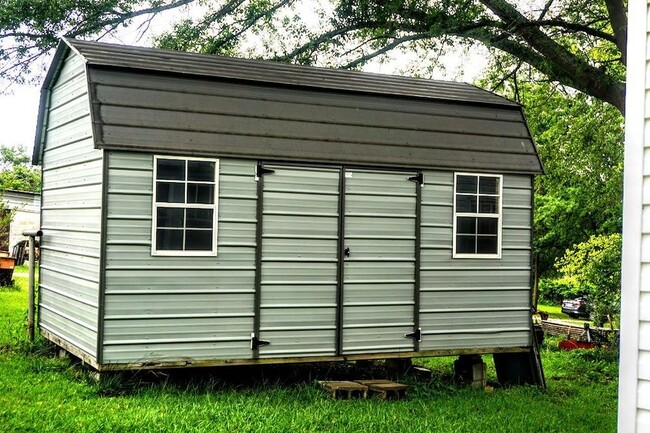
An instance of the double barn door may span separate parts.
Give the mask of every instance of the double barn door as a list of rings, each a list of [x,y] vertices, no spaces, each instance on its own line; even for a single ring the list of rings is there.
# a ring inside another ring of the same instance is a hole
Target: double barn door
[[[363,353],[401,352],[417,350],[416,281],[416,236],[418,220],[418,176],[416,172],[379,171],[344,168],[319,168],[269,164],[258,167],[258,241],[255,321],[252,342],[255,357],[296,357],[329,356]]]

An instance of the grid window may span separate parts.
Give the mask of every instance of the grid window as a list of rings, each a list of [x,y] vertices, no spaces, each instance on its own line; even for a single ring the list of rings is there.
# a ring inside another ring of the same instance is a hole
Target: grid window
[[[501,200],[502,176],[458,173],[455,176],[454,205],[454,240],[453,253],[455,258],[496,258],[500,257],[501,215]]]
[[[172,157],[156,157],[154,159],[154,181],[152,255],[216,255],[218,170],[219,166],[218,160],[209,159],[191,159]]]

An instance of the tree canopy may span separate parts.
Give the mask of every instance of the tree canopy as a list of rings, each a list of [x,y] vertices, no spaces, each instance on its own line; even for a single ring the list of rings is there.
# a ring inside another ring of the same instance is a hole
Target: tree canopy
[[[11,146],[0,146],[0,194],[7,189],[32,192],[40,192],[41,186],[41,177],[40,170],[31,166],[30,159],[25,148],[21,146],[16,146],[12,147]]]
[[[602,326],[606,320],[612,321],[612,317],[617,316],[620,310],[621,284],[621,253],[622,241],[619,233],[608,235],[594,235],[585,242],[576,245],[572,250],[568,250],[564,256],[557,263],[558,270],[566,277],[574,279],[579,286],[582,293],[590,298],[593,320],[597,325]]]
[[[627,21],[625,0],[533,0],[526,2],[507,0],[332,0],[311,13],[318,22],[310,24],[300,17],[306,9],[315,7],[313,2],[294,0],[225,0],[210,2],[198,0],[63,0],[55,2],[47,0],[8,0],[0,3],[0,78],[22,81],[31,64],[56,45],[58,36],[99,38],[138,17],[150,19],[157,14],[192,5],[204,12],[200,17],[184,19],[156,40],[158,45],[167,48],[218,54],[247,53],[252,56],[297,63],[325,63],[331,66],[353,68],[398,49],[436,54],[426,58],[435,63],[439,54],[478,43],[512,60],[513,69],[501,71],[507,75],[527,64],[542,79],[566,85],[614,106],[622,112],[624,108]]]
[[[539,265],[542,274],[553,270],[554,261],[575,245],[587,241],[593,235],[607,235],[621,232],[622,224],[623,155],[624,130],[623,117],[615,108],[595,98],[548,84],[530,84],[524,83],[519,85],[517,98],[523,105],[531,132],[535,138],[539,153],[544,165],[545,175],[537,177],[535,182],[534,247],[540,259]]]

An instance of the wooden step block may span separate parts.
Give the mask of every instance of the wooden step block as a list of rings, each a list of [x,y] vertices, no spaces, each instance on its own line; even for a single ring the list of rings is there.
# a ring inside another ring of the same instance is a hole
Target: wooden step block
[[[376,380],[356,380],[357,383],[367,386],[370,393],[379,395],[383,399],[400,399],[405,397],[409,386],[388,380],[378,379]]]
[[[356,382],[348,381],[319,381],[319,382],[323,388],[332,393],[332,397],[341,399],[362,398],[367,398],[368,394],[368,386]]]

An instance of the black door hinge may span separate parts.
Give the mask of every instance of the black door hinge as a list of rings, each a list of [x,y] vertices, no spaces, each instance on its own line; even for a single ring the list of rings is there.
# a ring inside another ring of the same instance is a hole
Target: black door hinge
[[[411,338],[419,342],[421,341],[421,328],[418,328],[417,330],[411,333],[408,333],[403,336],[406,338]]]
[[[262,346],[270,345],[270,341],[265,340],[261,340],[254,334],[256,333],[251,333],[251,350],[255,350]]]
[[[414,176],[406,178],[410,181],[416,182],[419,185],[423,187],[424,185],[424,176],[422,172],[419,172]]]
[[[262,163],[258,163],[255,170],[255,180],[258,181],[260,177],[266,174],[270,174],[275,173],[275,170],[269,168],[265,168],[263,164]]]

